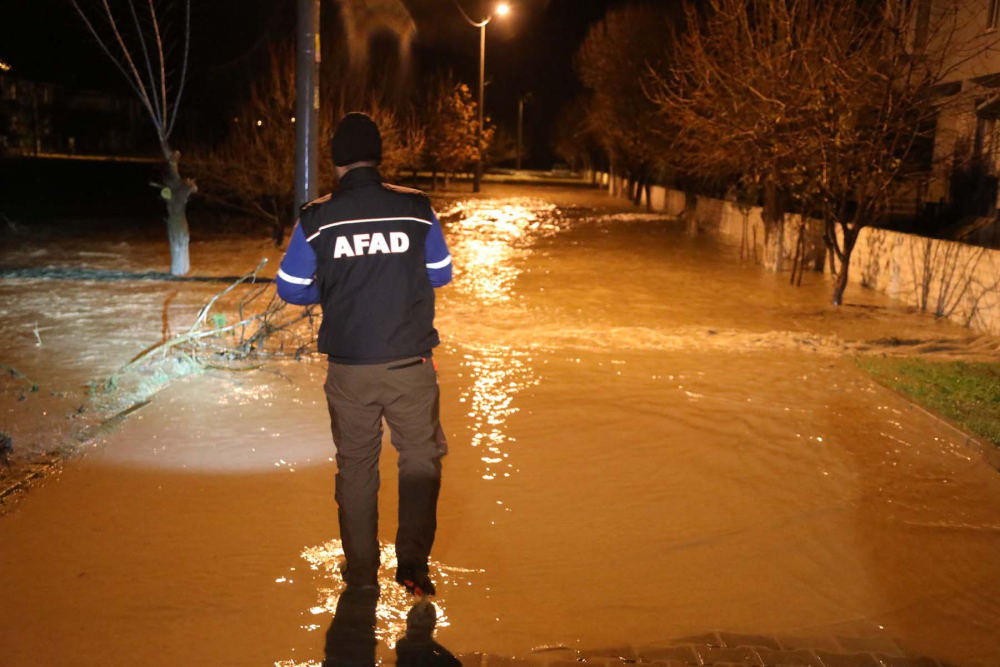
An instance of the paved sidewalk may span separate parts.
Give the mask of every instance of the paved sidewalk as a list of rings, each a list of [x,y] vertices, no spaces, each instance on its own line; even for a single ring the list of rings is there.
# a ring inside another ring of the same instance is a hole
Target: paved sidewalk
[[[814,636],[778,637],[720,632],[680,638],[658,645],[590,651],[578,651],[564,647],[543,647],[536,649],[529,659],[515,659],[476,654],[458,656],[464,667],[579,667],[583,664],[604,667],[613,667],[635,663],[661,667],[713,666],[722,667],[959,667],[953,664],[911,654],[893,640],[883,634],[856,632]]]

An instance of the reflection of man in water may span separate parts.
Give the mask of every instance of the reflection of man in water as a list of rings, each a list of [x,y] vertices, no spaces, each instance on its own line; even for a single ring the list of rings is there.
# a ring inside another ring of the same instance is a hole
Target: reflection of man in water
[[[426,599],[422,599],[408,612],[405,636],[397,642],[396,648],[397,660],[397,667],[461,667],[461,662],[447,649],[432,639],[437,621],[437,608]]]
[[[325,386],[337,456],[336,494],[341,532],[347,563],[343,577],[349,586],[376,586],[379,557],[377,500],[383,417],[390,427],[392,444],[399,452],[399,526],[396,539],[397,581],[417,595],[435,594],[428,573],[428,560],[436,529],[436,509],[445,444],[439,421],[439,392],[431,350],[440,343],[434,325],[434,288],[451,282],[451,259],[439,223],[425,194],[383,183],[378,168],[383,148],[378,127],[369,116],[353,112],[342,119],[330,144],[340,184],[335,192],[304,206],[278,273],[278,294],[286,301],[297,304],[322,303],[323,317],[318,339],[319,351],[329,356],[329,370]]]
[[[369,587],[347,587],[338,601],[334,617],[326,634],[324,667],[375,667],[377,643],[376,632],[376,616],[379,593],[377,589]],[[405,634],[396,645],[397,667],[461,667],[460,661],[444,647],[433,639],[437,618],[437,611],[433,603],[423,597],[407,614]]]

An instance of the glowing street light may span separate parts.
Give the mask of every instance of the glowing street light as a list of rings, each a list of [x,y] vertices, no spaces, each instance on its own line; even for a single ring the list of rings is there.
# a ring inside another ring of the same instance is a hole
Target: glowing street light
[[[455,4],[467,22],[474,27],[479,28],[481,32],[480,39],[480,62],[478,100],[479,119],[477,130],[477,145],[480,155],[476,163],[473,190],[480,193],[483,169],[481,150],[482,144],[482,136],[484,121],[484,94],[486,25],[492,20],[492,16],[486,18],[479,22],[473,21],[464,10],[458,0],[454,0]],[[510,4],[502,3],[495,7],[496,16],[505,16],[511,12]]]

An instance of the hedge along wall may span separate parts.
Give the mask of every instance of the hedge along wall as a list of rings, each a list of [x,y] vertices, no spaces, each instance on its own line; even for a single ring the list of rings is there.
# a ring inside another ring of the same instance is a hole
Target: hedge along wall
[[[1000,251],[880,229],[864,228],[860,235],[852,256],[849,274],[850,282],[884,293],[907,304],[979,331],[1000,335]],[[696,215],[699,225],[718,231],[738,244],[743,232],[743,215],[732,202],[698,196]],[[807,265],[828,272],[820,220],[806,219]],[[685,197],[683,192],[653,185],[650,192],[651,209],[671,215],[683,215]],[[756,257],[763,254],[764,230],[760,207],[751,207],[748,218],[748,244],[756,243]],[[789,267],[794,254],[800,216],[786,214],[784,248]],[[625,197],[628,191],[627,183],[621,177],[598,173],[598,182],[613,194]]]

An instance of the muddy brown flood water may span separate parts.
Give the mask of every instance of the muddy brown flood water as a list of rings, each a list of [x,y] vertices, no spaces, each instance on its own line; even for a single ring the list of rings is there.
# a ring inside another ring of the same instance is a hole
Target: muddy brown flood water
[[[949,429],[873,382],[845,355],[889,335],[938,348],[984,344],[965,330],[896,308],[876,295],[852,288],[850,306],[838,311],[824,305],[829,287],[818,277],[801,289],[733,261],[734,251],[713,238],[687,239],[679,223],[541,192],[537,196],[445,201],[439,204],[458,273],[438,301],[443,421],[450,440],[433,559],[443,619],[436,639],[452,651],[523,655],[542,644],[594,649],[649,643],[707,630],[815,635],[853,623],[865,623],[919,653],[967,666],[1000,664],[1000,477]],[[332,447],[322,389],[323,362],[287,362],[250,376],[213,373],[178,380],[86,456],[75,459],[0,519],[0,665],[317,665],[340,588]],[[392,545],[385,541],[382,598],[379,609],[380,655],[388,657],[409,603],[392,584]],[[395,454],[386,443],[382,464],[381,533],[388,541],[395,532]]]

